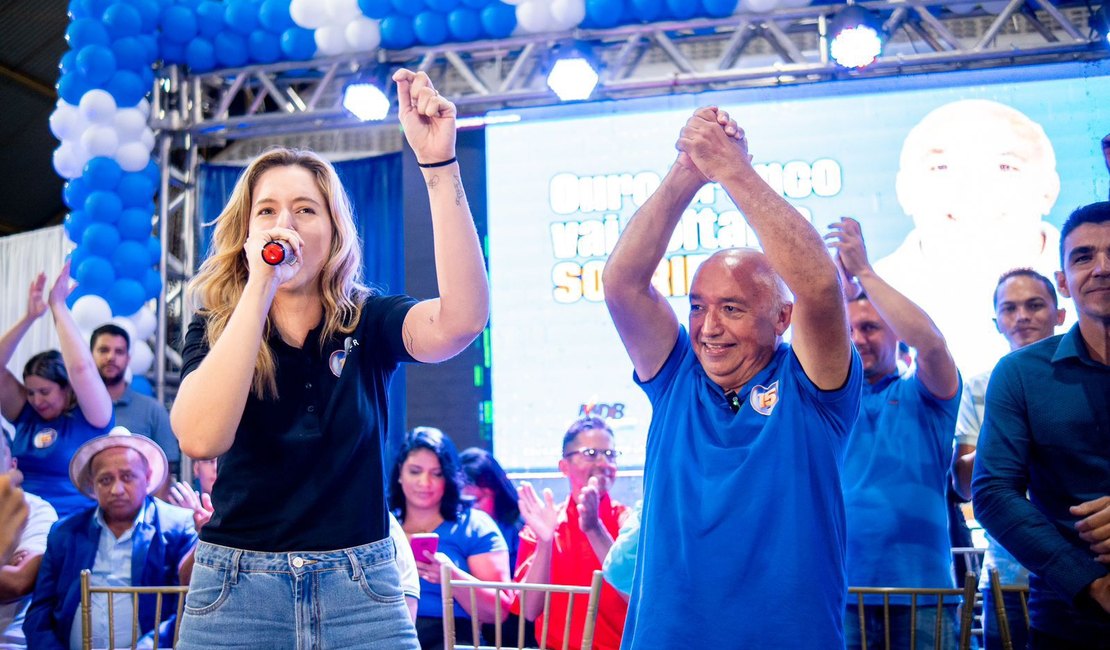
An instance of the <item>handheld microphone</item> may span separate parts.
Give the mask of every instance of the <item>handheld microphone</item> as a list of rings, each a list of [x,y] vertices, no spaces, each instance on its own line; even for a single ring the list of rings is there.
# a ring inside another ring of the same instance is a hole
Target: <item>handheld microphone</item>
[[[296,257],[293,247],[284,241],[278,240],[273,240],[264,245],[261,252],[263,260],[269,265],[276,266],[284,263],[291,265],[296,262]]]

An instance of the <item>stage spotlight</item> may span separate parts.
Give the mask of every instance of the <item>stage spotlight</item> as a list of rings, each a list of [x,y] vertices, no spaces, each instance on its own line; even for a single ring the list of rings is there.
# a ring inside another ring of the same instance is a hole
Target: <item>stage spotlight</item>
[[[361,121],[380,121],[386,117],[390,109],[390,101],[377,86],[367,83],[354,83],[347,86],[344,91],[343,102],[343,107]]]
[[[883,31],[881,17],[876,13],[854,4],[849,4],[836,13],[830,24],[829,33],[830,38],[829,53],[837,64],[847,68],[862,68],[872,63],[880,55],[883,45]]]
[[[1091,13],[1089,20],[1089,27],[1103,40],[1110,46],[1110,4],[1104,2],[1098,10]]]
[[[587,100],[593,92],[599,80],[598,74],[587,58],[577,52],[556,61],[547,77],[547,85],[562,101]]]

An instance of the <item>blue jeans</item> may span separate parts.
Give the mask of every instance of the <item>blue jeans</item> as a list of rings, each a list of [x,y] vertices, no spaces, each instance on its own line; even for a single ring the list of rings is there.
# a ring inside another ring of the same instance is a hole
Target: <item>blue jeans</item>
[[[927,605],[918,603],[916,610],[916,631],[914,648],[910,649],[911,609],[909,605],[889,605],[891,649],[930,650],[936,647],[935,636],[937,609],[935,604]],[[868,650],[885,648],[884,613],[882,605],[864,605],[864,621]],[[958,643],[956,632],[957,605],[946,605],[942,609],[941,632],[942,639],[939,647],[943,650],[954,650]],[[861,641],[860,620],[857,605],[848,605],[844,622],[846,647],[850,650],[859,650],[863,648]]]
[[[1004,606],[1010,629],[1012,645],[1015,650],[1024,650],[1028,647],[1029,636],[1019,594],[1015,593],[1004,593]],[[983,590],[983,605],[982,616],[984,632],[984,650],[999,650],[1003,647],[999,631],[999,621],[995,612],[995,603],[992,591],[988,588]]]
[[[402,593],[392,540],[388,538],[374,543],[338,551],[293,553],[267,553],[241,550],[200,542],[196,552],[196,562],[186,600],[178,650],[253,648],[312,650],[328,648],[390,648],[418,650],[418,641]]]

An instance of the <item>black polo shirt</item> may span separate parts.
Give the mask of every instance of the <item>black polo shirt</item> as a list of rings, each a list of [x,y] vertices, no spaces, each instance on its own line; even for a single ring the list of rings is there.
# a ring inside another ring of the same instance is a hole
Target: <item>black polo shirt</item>
[[[337,336],[320,345],[321,325],[309,332],[302,349],[289,346],[275,332],[269,339],[276,361],[279,399],[249,396],[232,447],[219,458],[218,477],[212,492],[215,514],[201,532],[202,541],[236,548],[269,552],[326,551],[362,545],[385,538],[389,534],[384,495],[384,437],[387,430],[387,386],[399,363],[413,361],[402,342],[402,325],[407,312],[417,301],[407,296],[371,296],[366,301],[359,324],[351,337]],[[204,339],[204,318],[197,315],[188,329],[184,346],[183,378],[199,366],[209,351]],[[338,356],[347,353],[340,374],[336,374]]]

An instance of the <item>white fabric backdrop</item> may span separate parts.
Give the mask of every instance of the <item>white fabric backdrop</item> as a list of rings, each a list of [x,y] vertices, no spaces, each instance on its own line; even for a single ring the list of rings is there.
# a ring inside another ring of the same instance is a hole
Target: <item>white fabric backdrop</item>
[[[73,247],[61,225],[0,238],[0,308],[0,332],[6,332],[26,311],[28,289],[35,276],[41,272],[46,272],[48,291],[63,264],[66,256]],[[58,341],[50,315],[48,312],[32,326],[15,352],[8,366],[11,372],[22,380],[22,370],[27,360],[36,353],[50,349],[58,349]]]

